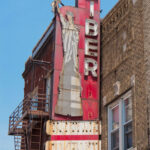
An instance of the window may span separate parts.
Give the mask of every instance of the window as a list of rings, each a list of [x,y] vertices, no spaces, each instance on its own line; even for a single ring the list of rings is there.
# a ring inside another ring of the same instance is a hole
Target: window
[[[37,93],[34,97],[33,95],[32,102],[32,110],[36,110],[34,111],[38,110],[38,96]]]
[[[132,105],[131,92],[128,92],[119,99],[114,103],[109,106],[108,109],[108,149],[111,150],[127,150],[131,148],[132,146]]]
[[[112,129],[111,132],[111,139],[112,143],[111,141],[112,146],[111,146],[113,150],[119,150],[119,105],[116,106],[116,107],[112,109],[112,117],[111,115],[112,119],[112,123],[111,128]]]
[[[38,87],[36,87],[31,94],[31,110],[36,111],[38,110]]]
[[[132,103],[131,98],[127,98],[126,100],[125,98],[123,105],[124,103],[124,112],[125,110],[124,115],[124,123],[123,121],[124,125],[124,140],[125,150],[132,147]]]
[[[48,112],[49,110],[49,108],[50,104],[49,106],[50,101],[51,87],[51,76],[49,76],[46,80],[46,102],[45,111]]]

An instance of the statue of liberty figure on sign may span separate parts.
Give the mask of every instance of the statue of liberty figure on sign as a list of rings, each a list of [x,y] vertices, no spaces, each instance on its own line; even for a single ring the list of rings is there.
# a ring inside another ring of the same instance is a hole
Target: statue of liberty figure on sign
[[[53,4],[53,9],[60,17],[60,19],[62,27],[62,32],[63,50],[64,54],[62,71],[61,71],[60,75],[59,86],[59,90],[58,99],[55,110],[55,114],[57,114],[65,116],[76,117],[80,117],[83,115],[81,97],[81,81],[79,71],[78,53],[79,33],[79,29],[74,23],[74,16],[72,12],[68,11],[66,13],[66,19],[60,12],[60,10],[58,6],[61,1],[59,0],[55,0]]]

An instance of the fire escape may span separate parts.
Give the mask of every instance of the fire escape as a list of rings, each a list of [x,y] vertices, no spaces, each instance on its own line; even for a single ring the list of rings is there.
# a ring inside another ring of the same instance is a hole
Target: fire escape
[[[9,129],[8,134],[14,136],[15,150],[41,150],[41,145],[42,141],[41,140],[42,134],[43,122],[49,118],[49,94],[48,96],[43,88],[38,88],[38,94],[33,96],[28,96],[24,98],[22,102],[21,102],[10,116],[9,119]],[[35,61],[36,63],[38,62],[38,64],[42,62],[37,61]]]
[[[43,120],[44,119],[49,117],[48,106],[48,102],[45,94],[39,94],[38,92],[38,97],[32,97],[30,98],[28,97],[22,101],[11,115],[9,118],[9,135],[14,135],[15,149],[16,150],[40,150],[40,146],[41,140],[40,141],[41,135],[41,128]],[[28,139],[29,136],[32,139]],[[30,134],[30,136],[27,135]],[[30,148],[30,149],[28,148],[29,146]]]

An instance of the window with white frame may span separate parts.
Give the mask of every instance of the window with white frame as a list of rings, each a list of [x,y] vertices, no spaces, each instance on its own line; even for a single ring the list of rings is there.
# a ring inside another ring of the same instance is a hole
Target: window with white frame
[[[108,150],[127,150],[131,148],[132,148],[132,106],[131,91],[129,91],[116,101],[112,104],[108,106]]]

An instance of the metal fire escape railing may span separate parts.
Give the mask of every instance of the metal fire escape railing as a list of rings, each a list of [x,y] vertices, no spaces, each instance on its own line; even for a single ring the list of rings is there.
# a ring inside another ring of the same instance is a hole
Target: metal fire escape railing
[[[28,143],[27,142],[27,131],[32,130],[32,127],[36,125],[38,122],[38,124],[41,123],[41,120],[46,117],[49,117],[49,107],[48,96],[45,95],[47,94],[38,94],[38,96],[28,97],[26,98],[21,102],[10,116],[9,119],[9,130],[8,134],[10,135],[14,135],[14,138],[15,150],[27,150]],[[40,149],[39,145],[41,144],[37,144],[37,145],[39,148],[38,150]],[[32,142],[31,145],[33,146]],[[33,136],[35,136],[34,134]],[[40,136],[39,134],[38,136]],[[39,128],[40,130],[40,127]]]
[[[24,125],[24,120],[29,120],[29,117],[32,121],[34,119],[38,119],[40,116],[45,117],[43,116],[47,117],[49,116],[48,109],[48,105],[49,105],[45,94],[37,94],[39,95],[31,98],[27,98],[22,101],[10,116],[9,119],[9,135],[23,135],[24,131],[24,130],[26,127],[26,125]]]
[[[26,136],[15,136],[14,139],[15,146],[15,150],[26,150],[25,137]]]

